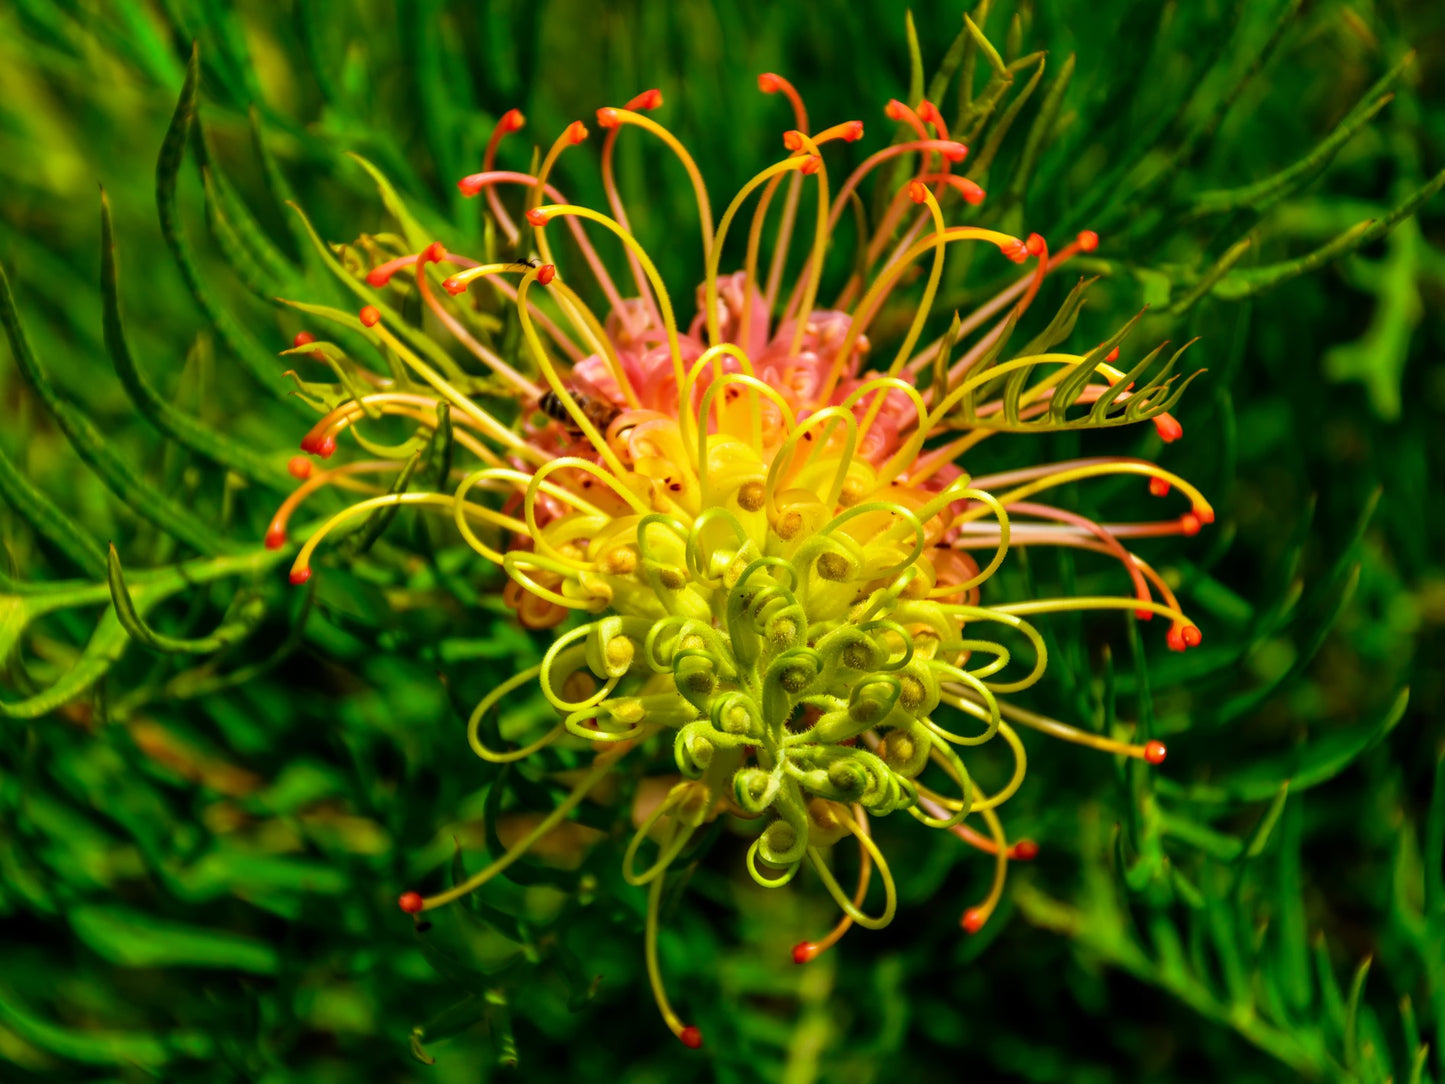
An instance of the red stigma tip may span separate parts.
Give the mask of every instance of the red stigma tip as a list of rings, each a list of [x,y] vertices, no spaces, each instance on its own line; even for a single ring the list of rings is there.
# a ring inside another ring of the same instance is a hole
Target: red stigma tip
[[[846,123],[841,137],[848,142],[855,142],[862,138],[864,134],[864,125],[862,121],[858,120],[854,120]]]
[[[447,256],[447,250],[441,242],[437,241],[430,244],[421,254],[420,258],[423,263],[429,262],[438,263],[442,262]]]
[[[964,160],[968,153],[968,147],[961,143],[955,141],[951,141],[943,147],[942,152],[945,158],[955,163]]]
[[[1027,250],[1031,255],[1038,256],[1046,250],[1046,243],[1043,237],[1036,233],[1031,233],[1025,242],[1025,246]]]
[[[925,201],[928,191],[926,186],[917,180],[914,180],[909,182],[907,191],[910,199],[916,204],[921,204]]]
[[[566,130],[566,135],[570,143],[574,145],[579,144],[585,140],[590,133],[580,120],[571,123]],[[599,124],[602,110],[599,110]]]
[[[1099,242],[1099,238],[1096,232],[1090,230],[1080,231],[1076,238],[1076,241],[1081,251],[1086,252],[1091,252],[1097,249]]]
[[[367,305],[360,310],[359,317],[362,324],[367,327],[375,326],[379,322],[381,318],[379,311],[373,306]]]
[[[822,160],[820,156],[816,155],[809,155],[801,168],[801,172],[806,175],[811,175],[816,174],[822,165]]]
[[[1120,355],[1120,348],[1116,346],[1108,353],[1104,359],[1106,363],[1111,363],[1117,361]],[[1127,387],[1125,391],[1130,390]]]
[[[376,268],[369,272],[366,278],[368,285],[377,288],[385,287],[389,282],[390,278],[390,273],[380,268]]]
[[[1166,497],[1170,491],[1171,487],[1169,482],[1162,478],[1154,477],[1149,480],[1148,487],[1150,494],[1156,497]]]
[[[1024,243],[1014,238],[1000,245],[1000,250],[1004,256],[1016,263],[1022,263],[1027,259],[1028,251]]]
[[[966,202],[973,206],[977,206],[984,201],[986,194],[984,189],[974,182],[965,178],[956,178],[955,186]]]
[[[294,585],[300,585],[305,583],[311,577],[312,571],[308,566],[302,568],[294,569],[290,572],[289,577],[290,583]]]
[[[1181,637],[1184,644],[1188,647],[1197,647],[1202,641],[1202,632],[1196,625],[1185,625],[1181,631]]]
[[[316,454],[323,458],[328,458],[336,451],[336,440],[334,436],[328,434],[321,439],[316,445],[314,450]]]
[[[464,196],[469,197],[477,195],[482,190],[482,184],[470,177],[465,177],[458,180],[456,183],[457,188]]]
[[[283,527],[273,526],[267,530],[264,540],[265,549],[272,550],[281,548],[286,543],[286,532]]]
[[[962,915],[961,926],[969,934],[975,934],[985,925],[988,915],[980,908],[970,908]]]
[[[520,130],[525,124],[525,116],[520,110],[513,108],[506,111],[500,119],[499,126],[502,130],[509,132]]]
[[[1168,443],[1178,439],[1183,435],[1183,429],[1179,422],[1168,414],[1160,414],[1153,419],[1156,429],[1163,440]]]
[[[701,1048],[703,1044],[703,1038],[700,1029],[694,1025],[690,1025],[683,1028],[678,1035],[679,1040],[686,1046],[695,1050]]]
[[[920,119],[926,123],[936,125],[942,123],[942,116],[935,104],[926,99],[922,99],[916,111]]]
[[[1192,510],[1195,515],[1200,519],[1201,523],[1206,524],[1214,523],[1215,515],[1212,509],[1206,506],[1195,506]]]
[[[758,76],[757,81],[758,88],[761,92],[769,94],[776,93],[780,88],[779,81],[779,77],[773,73],[763,73]]]
[[[1152,765],[1159,765],[1166,759],[1167,751],[1165,744],[1157,740],[1152,740],[1146,743],[1144,750],[1144,759]]]
[[[903,103],[896,99],[890,99],[885,108],[885,114],[889,119],[898,120],[904,119],[906,115],[906,108]]]
[[[802,135],[796,130],[787,130],[783,136],[783,140],[785,148],[794,152],[801,150],[803,147]]]
[[[1039,845],[1031,839],[1024,839],[1015,843],[1011,848],[1009,857],[1014,860],[1025,861],[1031,861],[1036,858],[1039,852]]]
[[[818,953],[818,948],[813,942],[803,941],[794,946],[791,953],[794,964],[802,965],[812,960]]]
[[[309,332],[304,330],[298,332],[294,337],[292,341],[293,348],[298,347],[312,343],[316,341],[315,336]]]
[[[1191,512],[1181,516],[1179,522],[1181,533],[1189,537],[1197,535],[1202,527],[1202,522],[1199,516]]]
[[[305,456],[294,456],[288,462],[287,470],[295,479],[304,480],[310,477],[313,469],[313,462]]]
[[[442,281],[442,287],[450,294],[454,296],[462,293],[467,290],[467,284],[463,282],[459,282],[455,277],[448,277]]]
[[[643,92],[628,102],[627,108],[631,110],[653,110],[663,105],[663,95],[659,88],[653,88]]]
[[[550,284],[554,279],[556,270],[554,264],[544,264],[538,269],[536,281],[544,286]]]
[[[549,220],[550,215],[544,208],[535,208],[526,212],[526,216],[527,220],[532,226],[540,228],[546,226]]]
[[[409,891],[401,895],[398,900],[398,905],[402,911],[411,914],[417,914],[423,910],[425,901],[421,894],[414,891]]]
[[[314,454],[320,442],[320,438],[308,433],[300,442],[300,447],[302,451]]]
[[[598,125],[606,130],[617,126],[620,122],[617,111],[614,107],[602,107],[596,110],[596,116]]]

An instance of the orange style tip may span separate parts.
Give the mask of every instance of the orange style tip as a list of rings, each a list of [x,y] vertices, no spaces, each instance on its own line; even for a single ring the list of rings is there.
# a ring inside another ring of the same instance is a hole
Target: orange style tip
[[[369,305],[362,308],[359,313],[359,318],[362,324],[367,327],[373,327],[380,321],[381,317],[380,312],[373,306]]]
[[[1209,506],[1200,505],[1192,508],[1192,512],[1198,517],[1203,524],[1210,524],[1214,522],[1215,518],[1214,511]]]
[[[389,282],[391,276],[389,272],[377,268],[368,273],[366,281],[371,286],[375,288],[380,288],[386,286]]]
[[[481,183],[469,177],[465,177],[455,182],[458,189],[465,197],[472,197],[477,195],[483,187]]]
[[[316,454],[323,458],[328,458],[336,451],[336,441],[333,436],[327,435],[320,440],[316,445],[314,450]]]
[[[301,585],[308,581],[312,574],[312,570],[307,566],[302,568],[294,569],[290,572],[289,577],[290,583],[294,585]]]
[[[1177,625],[1172,627],[1166,635],[1166,644],[1171,651],[1181,652],[1185,650],[1185,645],[1178,626]]]
[[[783,142],[786,149],[793,152],[797,152],[803,148],[802,134],[796,130],[789,130],[784,132],[783,137]]]
[[[312,343],[316,341],[315,336],[309,332],[304,330],[298,332],[294,337],[292,341],[293,348],[298,347]]]
[[[853,120],[855,121],[846,122],[842,132],[842,138],[848,142],[855,142],[861,139],[864,134],[864,123],[860,120]]]
[[[981,186],[965,178],[959,178],[956,187],[966,202],[973,206],[980,205],[986,197],[986,192]]]
[[[1091,230],[1085,230],[1077,234],[1076,241],[1081,251],[1086,252],[1091,252],[1097,249],[1099,242],[1099,238],[1097,233]]]
[[[1015,239],[1000,245],[1000,250],[1004,256],[1016,263],[1022,263],[1027,259],[1028,251],[1024,243]]]
[[[266,533],[264,540],[265,549],[272,550],[281,548],[286,543],[286,532],[283,528],[272,526]]]
[[[808,941],[803,941],[794,946],[791,951],[792,959],[795,964],[801,965],[809,962],[817,956],[819,951],[818,947],[815,943]]]
[[[925,201],[928,192],[927,186],[916,180],[909,182],[907,190],[910,199],[916,204],[921,204]]]
[[[688,1025],[680,1030],[678,1037],[681,1042],[690,1049],[700,1049],[703,1044],[703,1037],[699,1028],[694,1025]]]
[[[598,125],[605,129],[615,128],[620,122],[617,110],[613,107],[602,107],[596,110],[596,116]]]
[[[779,78],[776,74],[768,72],[760,74],[757,78],[758,89],[762,92],[768,94],[772,94],[780,91],[780,83]]]
[[[305,456],[294,456],[288,462],[287,468],[292,477],[302,481],[309,478],[313,470],[313,462]]]
[[[544,264],[538,269],[536,281],[542,285],[545,286],[551,283],[555,277],[556,269],[554,264]]]
[[[627,105],[628,110],[642,110],[649,111],[660,107],[663,103],[663,95],[659,88],[652,88],[634,97]]]
[[[920,119],[926,123],[937,125],[941,123],[942,117],[935,104],[924,98],[919,104],[916,111]]]
[[[1181,638],[1184,644],[1188,647],[1197,647],[1202,641],[1202,632],[1196,625],[1185,625],[1181,632]]]
[[[589,131],[580,120],[571,123],[566,130],[566,135],[570,143],[574,145],[579,144],[585,140],[589,135]],[[615,124],[616,112],[612,110]],[[603,110],[599,110],[599,124],[602,111]]]
[[[1144,745],[1144,760],[1152,765],[1158,765],[1163,763],[1167,756],[1167,749],[1164,743],[1157,740],[1150,740]]]
[[[1036,842],[1030,839],[1024,839],[1015,843],[1010,850],[1009,857],[1014,860],[1025,861],[1031,861],[1037,857],[1040,848]]]
[[[504,113],[499,122],[499,127],[503,130],[509,132],[516,131],[525,126],[525,116],[520,110],[513,108]]]
[[[1031,255],[1038,256],[1045,252],[1047,248],[1044,238],[1039,234],[1035,233],[1031,233],[1025,242],[1025,246],[1027,250]]]
[[[420,260],[424,263],[428,262],[439,263],[446,259],[447,255],[447,251],[445,247],[441,242],[437,241],[432,243],[421,253]]]
[[[1171,488],[1170,484],[1167,480],[1155,477],[1149,480],[1148,487],[1150,494],[1156,497],[1163,497],[1167,496]]]
[[[1137,619],[1147,621],[1152,619],[1154,615],[1153,610],[1143,609],[1134,610],[1134,615]]]
[[[800,169],[802,173],[806,175],[812,175],[817,173],[822,165],[822,160],[820,156],[816,155],[809,155]]]
[[[1120,348],[1116,346],[1105,357],[1105,363],[1111,363],[1117,361],[1120,356]],[[1132,387],[1132,383],[1124,389],[1127,393]]]
[[[969,908],[962,917],[961,925],[964,930],[971,935],[977,933],[986,923],[988,916],[981,908]]]
[[[966,157],[968,153],[968,147],[961,143],[954,141],[947,141],[942,149],[943,156],[950,161],[955,163],[963,161]]]
[[[535,208],[526,212],[526,220],[533,226],[539,228],[546,226],[550,218],[550,213],[546,210],[542,208]]]
[[[1185,514],[1180,517],[1179,522],[1181,533],[1188,537],[1196,536],[1202,528],[1202,521],[1199,516],[1191,512]]]
[[[404,912],[410,914],[420,913],[424,908],[425,902],[421,894],[414,891],[409,891],[401,895],[398,899],[398,906]]]
[[[442,288],[454,296],[459,295],[467,290],[467,283],[458,281],[455,277],[448,277],[442,281]]]
[[[1153,419],[1156,429],[1161,437],[1166,443],[1170,443],[1182,437],[1183,433],[1182,427],[1178,421],[1168,414],[1160,414]]]
[[[906,116],[906,107],[903,103],[896,99],[890,99],[885,108],[885,114],[889,119],[898,120],[903,120]]]

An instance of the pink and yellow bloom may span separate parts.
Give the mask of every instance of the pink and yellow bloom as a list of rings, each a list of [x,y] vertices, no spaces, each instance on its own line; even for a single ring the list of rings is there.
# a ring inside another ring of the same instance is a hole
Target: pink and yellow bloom
[[[962,919],[975,932],[998,904],[1009,860],[1033,856],[1032,842],[1008,839],[997,811],[1025,779],[1023,727],[1158,764],[1164,747],[1081,731],[1010,702],[1044,675],[1048,654],[1032,620],[1063,611],[1109,610],[1164,619],[1171,648],[1191,647],[1201,637],[1158,572],[1128,548],[1135,539],[1196,533],[1214,514],[1190,484],[1148,460],[1098,457],[989,474],[970,474],[971,449],[992,436],[1151,421],[1168,440],[1180,434],[1169,410],[1183,389],[1153,352],[1126,372],[1113,365],[1127,329],[1084,354],[1055,352],[1077,313],[1077,291],[1048,329],[1018,355],[1006,353],[1010,333],[1048,274],[1099,240],[1085,232],[1052,255],[1044,238],[952,224],[985,196],[954,170],[967,156],[930,102],[886,107],[910,137],[874,153],[836,185],[830,167],[840,145],[864,137],[858,120],[812,132],[799,95],[783,78],[766,74],[759,87],[789,99],[795,116],[777,158],[742,187],[718,220],[687,148],[648,114],[663,103],[655,90],[597,114],[607,212],[568,202],[550,179],[559,156],[591,134],[575,121],[547,149],[535,174],[496,168],[499,143],[524,123],[514,110],[500,120],[479,172],[458,182],[463,192],[484,197],[506,246],[520,253],[529,227],[537,260],[474,259],[410,233],[400,251],[355,275],[335,267],[366,304],[358,316],[312,309],[366,334],[388,363],[373,369],[306,335],[294,348],[334,364],[343,383],[306,386],[326,410],[302,448],[325,459],[350,435],[370,456],[317,472],[300,458],[301,486],[276,515],[267,544],[282,545],[296,504],[325,484],[371,492],[306,537],[293,563],[293,581],[310,576],[312,555],[334,529],[402,504],[450,517],[464,542],[508,575],[507,599],[526,626],[560,629],[541,663],[513,676],[475,705],[468,732],[475,753],[493,763],[521,759],[554,742],[596,753],[570,797],[500,860],[446,892],[402,896],[408,912],[440,907],[495,877],[580,802],[628,751],[671,749],[677,781],[645,814],[624,858],[625,878],[649,890],[647,961],[664,1019],[684,1042],[699,1044],[664,997],[656,961],[657,906],[665,873],[702,825],[725,814],[757,823],[745,866],[761,885],[782,886],[808,865],[844,912],[838,927],[794,950],[799,963],[830,947],[851,924],[880,928],[895,914],[894,881],[870,831],[871,818],[904,811],[995,856],[993,887]],[[679,159],[696,193],[703,272],[691,321],[684,324],[649,254],[636,239],[611,171],[615,142],[626,127],[663,142]],[[994,576],[1013,549],[1040,545],[1089,550],[1118,559],[1127,589],[1115,597],[997,598]],[[925,342],[947,255],[965,245],[1025,267],[1013,282],[942,336]],[[824,306],[825,259],[856,189],[904,161],[913,176],[887,199],[836,299]],[[1135,474],[1171,513],[1148,523],[1101,523],[1044,502],[1062,485]],[[505,753],[485,746],[480,723],[510,692],[536,683],[558,714],[555,727]],[[411,489],[414,450],[448,427],[461,454],[433,490]],[[472,296],[487,289],[514,305],[523,350],[506,358]],[[1015,770],[996,791],[974,783],[968,751],[998,738],[1010,750]],[[915,312],[901,338],[874,357],[876,318],[905,297]],[[849,836],[860,849],[860,881],[852,893],[837,884],[827,850]],[[407,420],[418,435],[405,449],[375,445],[362,429],[382,416]],[[720,270],[726,237],[746,231],[742,270]],[[623,253],[621,286],[593,245],[610,236]],[[400,485],[385,493],[367,480],[411,460]],[[405,294],[426,316],[409,323],[386,301]],[[875,868],[884,899],[871,913],[864,906]],[[553,255],[559,231],[572,239],[576,258]],[[520,214],[502,192],[523,193]],[[606,300],[600,317],[585,297]]]

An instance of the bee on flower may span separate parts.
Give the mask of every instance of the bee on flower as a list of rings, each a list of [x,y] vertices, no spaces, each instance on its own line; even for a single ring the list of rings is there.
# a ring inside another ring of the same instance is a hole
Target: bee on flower
[[[1099,242],[1085,231],[1054,252],[1040,233],[1019,237],[965,223],[985,192],[956,171],[968,154],[931,102],[886,105],[904,135],[837,179],[840,146],[865,138],[857,119],[814,130],[796,88],[771,73],[758,86],[787,100],[794,116],[777,152],[717,216],[688,149],[650,114],[663,104],[658,90],[597,112],[605,210],[569,202],[551,179],[560,156],[593,137],[580,121],[567,126],[528,173],[497,167],[499,144],[525,124],[515,109],[500,118],[478,172],[457,182],[463,194],[484,198],[503,244],[536,259],[475,258],[407,228],[406,249],[352,276],[317,239],[317,248],[364,304],[356,315],[305,307],[369,338],[387,362],[373,368],[304,332],[293,347],[333,365],[340,383],[305,386],[325,411],[301,447],[323,461],[350,437],[368,456],[320,468],[307,456],[292,462],[301,485],[276,513],[266,541],[280,547],[297,506],[325,485],[362,494],[303,540],[290,573],[300,583],[332,532],[405,504],[448,518],[472,550],[507,573],[506,600],[526,627],[559,630],[541,662],[510,677],[476,704],[467,728],[472,749],[489,762],[519,761],[556,742],[594,754],[569,796],[497,861],[449,890],[400,897],[411,914],[445,906],[503,872],[585,798],[629,752],[670,753],[677,781],[645,814],[623,857],[626,880],[648,890],[646,961],[661,1013],[674,1035],[696,1047],[702,1035],[674,1012],[664,992],[655,947],[665,874],[706,824],[726,814],[755,824],[745,868],[761,886],[782,886],[808,868],[839,906],[839,924],[793,950],[800,964],[832,946],[852,926],[887,926],[897,909],[893,878],[870,829],[874,818],[901,813],[953,834],[994,857],[991,889],[961,917],[967,932],[981,929],[1000,900],[1008,863],[1037,853],[1032,841],[1009,838],[997,811],[1025,780],[1024,728],[1157,765],[1165,747],[1082,731],[1010,701],[1044,676],[1048,652],[1034,621],[1062,612],[1114,611],[1163,620],[1168,646],[1180,651],[1201,639],[1163,578],[1129,547],[1135,539],[1196,534],[1214,513],[1190,483],[1147,460],[1100,456],[995,473],[972,473],[973,449],[992,437],[1151,422],[1167,441],[1181,434],[1170,410],[1185,389],[1159,348],[1125,369],[1114,366],[1130,326],[1082,354],[1058,351],[1080,309],[1083,283],[1033,342],[1011,353],[1012,334],[1047,276]],[[614,147],[627,128],[668,147],[696,193],[701,280],[688,321],[637,238],[613,175]],[[1009,599],[992,582],[1012,550],[1042,545],[1097,552],[1120,562],[1119,595]],[[1021,271],[987,303],[928,337],[947,257],[964,246]],[[1135,474],[1167,511],[1151,522],[1101,523],[1047,501],[1061,486]],[[825,304],[825,260],[857,192],[903,165],[908,175],[858,244],[851,275]],[[557,712],[556,725],[519,749],[487,747],[480,724],[513,691],[536,684]],[[363,430],[380,417],[400,418],[440,452],[432,489],[411,488],[419,457],[374,443]],[[522,349],[505,357],[472,299],[482,291],[514,308]],[[1014,771],[997,790],[974,782],[969,753],[995,740],[1007,747]],[[850,892],[834,877],[830,849],[847,840],[859,850],[859,880]],[[877,336],[879,316],[906,294],[914,313],[898,341]],[[727,238],[746,237],[742,269],[721,269]],[[603,241],[622,254],[613,267],[598,254]],[[403,295],[425,319],[402,317]]]

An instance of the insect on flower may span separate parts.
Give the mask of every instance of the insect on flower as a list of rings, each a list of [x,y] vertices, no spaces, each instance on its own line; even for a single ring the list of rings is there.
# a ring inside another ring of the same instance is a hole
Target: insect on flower
[[[972,450],[995,436],[1151,422],[1167,441],[1181,433],[1169,411],[1185,388],[1159,348],[1121,369],[1114,366],[1132,324],[1084,354],[1058,352],[1082,303],[1082,283],[1033,342],[1010,353],[1013,330],[1047,276],[1099,242],[1085,231],[1053,253],[1043,237],[949,223],[985,198],[978,184],[953,172],[967,154],[931,103],[886,105],[907,138],[872,152],[838,184],[828,163],[865,129],[856,119],[814,131],[795,87],[770,73],[758,85],[792,106],[779,157],[747,181],[718,218],[689,151],[649,114],[663,103],[658,90],[597,112],[608,212],[568,202],[550,179],[560,155],[591,136],[581,121],[567,126],[531,174],[496,168],[498,144],[525,123],[514,109],[500,118],[479,172],[458,182],[463,194],[484,197],[501,237],[519,246],[528,227],[541,261],[477,261],[435,241],[381,263],[358,282],[320,250],[364,302],[358,326],[391,362],[388,374],[326,348],[344,378],[301,448],[326,459],[372,418],[403,418],[428,440],[447,416],[462,456],[433,492],[373,485],[399,467],[384,451],[311,473],[278,511],[267,539],[280,544],[297,503],[328,484],[366,494],[308,535],[291,569],[299,583],[328,535],[376,510],[405,504],[450,518],[467,545],[508,574],[507,600],[525,626],[560,629],[541,662],[508,678],[476,704],[467,728],[472,749],[489,762],[519,761],[554,743],[594,755],[567,798],[498,860],[445,892],[401,897],[411,914],[442,907],[499,875],[572,811],[630,753],[670,750],[677,780],[648,811],[624,854],[625,879],[648,890],[646,964],[664,1021],[690,1047],[702,1038],[673,1011],[662,988],[656,943],[663,878],[705,825],[726,813],[757,826],[744,863],[758,884],[781,887],[809,866],[843,913],[833,930],[794,949],[800,964],[828,949],[853,925],[884,927],[897,910],[893,878],[871,831],[873,818],[904,812],[993,856],[992,887],[960,920],[969,933],[982,927],[999,902],[1009,861],[1033,857],[1036,844],[1008,837],[997,811],[1024,783],[1026,756],[1020,727],[1157,765],[1165,747],[1081,730],[1011,702],[1044,675],[1048,652],[1034,621],[1060,612],[1117,611],[1166,620],[1168,646],[1181,650],[1201,640],[1165,580],[1128,546],[1138,539],[1195,534],[1214,514],[1197,488],[1147,459],[1099,457],[970,475]],[[684,326],[654,262],[635,236],[612,172],[616,141],[627,128],[661,141],[678,160],[696,196],[703,272],[696,315]],[[1117,559],[1129,591],[1115,596],[1008,599],[991,582],[1012,550],[1043,546],[1089,551]],[[1025,264],[989,301],[924,342],[948,253],[972,245],[999,271]],[[1172,511],[1146,523],[1102,523],[1046,501],[1061,486],[1130,475]],[[831,305],[822,305],[827,253],[858,190],[903,163],[909,177],[891,192]],[[511,693],[536,684],[557,712],[557,723],[523,747],[500,752],[483,743],[481,721]],[[504,358],[466,295],[481,286],[514,307],[525,353]],[[410,293],[477,363],[470,368],[386,302],[391,290]],[[1008,749],[1014,771],[997,790],[977,785],[966,761],[973,748],[997,740]],[[606,313],[594,313],[552,252],[558,226],[566,231]],[[913,314],[885,356],[872,359],[874,325],[905,296]],[[507,423],[472,397],[483,381],[538,409]],[[837,883],[828,855],[844,839],[859,848],[859,880],[851,892]],[[726,238],[737,229],[747,237],[742,270],[719,271]],[[614,279],[593,238],[621,246],[626,287]],[[502,189],[522,189],[522,214],[502,200]],[[883,899],[866,910],[875,878]]]

